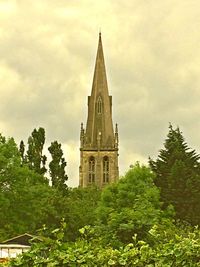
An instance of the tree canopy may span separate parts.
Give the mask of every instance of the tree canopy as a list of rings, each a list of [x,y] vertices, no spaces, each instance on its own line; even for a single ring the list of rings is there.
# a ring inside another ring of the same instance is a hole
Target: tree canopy
[[[20,154],[13,138],[7,139],[0,134],[0,207],[1,205],[0,214],[0,229],[1,239],[26,232],[27,231],[34,231],[40,227],[45,221],[45,217],[49,208],[47,195],[51,195],[49,186],[47,181],[40,175],[31,170],[26,166],[21,166]]]
[[[156,176],[155,183],[160,188],[161,192],[161,199],[167,207],[170,203],[174,206],[176,213],[176,218],[179,219],[184,220],[195,225],[200,223],[200,165],[199,161],[200,157],[194,150],[190,149],[185,141],[183,136],[179,129],[179,128],[174,129],[170,124],[168,134],[164,144],[164,149],[161,149],[159,153],[158,158],[155,160],[150,159],[149,163],[152,170],[155,172]]]
[[[65,172],[65,168],[67,164],[63,156],[63,152],[60,144],[56,141],[54,141],[48,149],[51,155],[52,159],[50,163],[49,164],[49,171],[52,183],[52,186],[58,189],[63,192],[65,192],[67,188],[67,184],[66,183],[68,179],[68,177],[66,173]]]
[[[45,132],[44,128],[40,127],[37,131],[37,129],[34,129],[31,135],[28,139],[28,148],[27,153],[25,159],[26,163],[28,163],[29,168],[40,174],[44,174],[47,170],[45,166],[47,158],[44,154],[43,156],[43,149],[45,141]],[[20,145],[21,151],[20,149],[22,156],[23,154],[23,145],[21,141],[21,147]]]
[[[52,181],[52,186],[45,174],[46,166],[43,151],[45,139],[45,132],[41,128],[34,130],[28,142],[28,150],[21,141],[19,150],[13,138],[6,138],[0,134],[0,237],[2,241],[13,236],[27,232],[41,236],[41,242],[32,244],[30,251],[11,261],[8,266],[110,266],[150,266],[178,266],[192,267],[200,266],[200,233],[198,228],[190,225],[199,225],[200,211],[200,166],[199,162],[200,156],[193,150],[189,148],[179,128],[174,129],[171,125],[165,143],[156,160],[149,159],[150,168],[136,163],[127,172],[120,180],[101,189],[96,187],[78,188],[68,188],[66,184],[67,176],[65,172],[66,163],[61,146],[57,141],[52,142],[49,149],[52,159],[49,165],[50,177]],[[174,221],[174,209],[176,216]],[[41,232],[41,228],[46,230]]]
[[[105,232],[109,233],[109,240],[113,237],[121,242],[126,243],[131,242],[133,236],[136,234],[141,238],[146,238],[149,230],[151,226],[160,221],[162,216],[164,216],[161,210],[161,205],[159,192],[158,188],[154,184],[154,175],[149,168],[137,164],[127,172],[124,177],[121,178],[118,183],[112,184],[108,186],[103,190],[97,211],[97,217],[102,228]]]

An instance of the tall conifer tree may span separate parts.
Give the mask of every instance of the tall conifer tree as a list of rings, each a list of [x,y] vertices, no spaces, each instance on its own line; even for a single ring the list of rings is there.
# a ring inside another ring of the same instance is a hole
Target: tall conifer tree
[[[175,208],[176,214],[176,218],[181,219],[193,224],[200,224],[200,165],[199,161],[200,157],[195,151],[190,149],[185,141],[183,136],[178,127],[174,130],[170,124],[168,134],[164,144],[164,149],[161,149],[159,154],[157,160],[150,159],[149,162],[151,168],[156,174],[156,178],[155,182],[157,186],[161,189],[161,198],[164,203],[165,207],[172,203]]]

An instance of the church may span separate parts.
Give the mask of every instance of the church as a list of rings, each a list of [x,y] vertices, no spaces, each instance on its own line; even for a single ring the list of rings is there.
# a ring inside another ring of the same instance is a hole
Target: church
[[[108,184],[112,183],[118,180],[119,176],[118,157],[119,156],[118,151],[119,142],[118,133],[118,127],[116,123],[115,128],[115,132],[113,128],[112,113],[112,96],[109,95],[103,51],[101,33],[99,33],[99,38],[93,80],[91,96],[88,96],[88,112],[86,128],[85,129],[83,123],[81,123],[80,140],[80,156],[79,179],[79,187],[86,187],[91,185],[95,185],[101,188]]]

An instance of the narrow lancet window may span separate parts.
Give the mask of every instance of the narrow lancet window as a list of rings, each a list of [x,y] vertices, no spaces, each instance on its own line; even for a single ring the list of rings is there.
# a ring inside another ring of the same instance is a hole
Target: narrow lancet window
[[[103,159],[103,183],[109,183],[109,159],[106,155]]]
[[[95,181],[95,159],[92,155],[89,159],[89,172],[88,170],[89,178],[89,183],[94,183]]]
[[[101,97],[99,97],[97,103],[97,113],[100,114],[102,113],[102,101]]]

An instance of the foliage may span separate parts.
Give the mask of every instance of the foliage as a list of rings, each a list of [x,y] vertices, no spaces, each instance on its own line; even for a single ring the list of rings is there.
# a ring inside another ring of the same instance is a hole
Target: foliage
[[[1,241],[25,232],[34,233],[44,224],[48,226],[49,231],[59,226],[61,218],[65,218],[68,223],[67,228],[68,235],[67,236],[68,240],[75,240],[79,234],[78,229],[88,224],[94,225],[96,218],[95,212],[100,195],[100,190],[96,188],[79,188],[69,189],[66,194],[60,194],[60,188],[50,187],[47,179],[42,175],[35,172],[34,170],[30,170],[26,164],[21,165],[21,156],[19,151],[13,138],[7,139],[0,134],[0,208],[0,237]]]
[[[52,209],[51,205],[49,203],[49,199],[52,194],[52,188],[49,187],[48,182],[44,177],[31,170],[26,166],[21,166],[20,154],[15,143],[13,138],[7,139],[0,134],[0,208],[0,234],[1,240],[5,239],[14,235],[21,234],[25,232],[33,232],[40,227],[44,223],[48,220],[46,218]]]
[[[22,266],[26,267],[79,266],[87,267],[102,266],[133,266],[162,267],[175,266],[196,267],[200,266],[200,231],[197,227],[193,228],[182,223],[183,219],[193,223],[198,222],[200,214],[199,157],[195,152],[189,149],[179,129],[174,130],[171,126],[165,144],[165,148],[160,153],[156,161],[150,160],[151,169],[137,164],[130,169],[117,183],[105,187],[102,191],[96,187],[65,189],[66,174],[64,170],[66,165],[61,147],[56,141],[51,144],[49,150],[52,155],[52,161],[50,169],[53,187],[49,186],[48,181],[44,176],[45,163],[46,159],[43,155],[43,149],[45,138],[44,129],[34,130],[29,140],[29,146],[26,156],[24,143],[21,142],[19,151],[13,138],[6,138],[0,135],[0,236],[2,240],[26,232],[36,234],[37,230],[44,225],[45,231],[41,234],[43,242],[33,241],[31,250],[15,259],[11,260],[8,266]],[[174,211],[171,203],[175,206],[177,218],[181,219],[174,224],[172,217]],[[161,194],[165,209],[160,201],[160,190],[155,186],[154,181],[161,189]],[[61,218],[64,218],[59,229]],[[188,209],[186,213],[184,209]]]
[[[25,145],[23,141],[24,140],[21,140],[19,148],[19,150],[21,158],[21,164],[22,166],[25,162]]]
[[[45,155],[43,155],[43,148],[45,141],[45,129],[40,127],[37,131],[37,129],[34,129],[31,135],[28,139],[28,148],[26,158],[25,160],[28,164],[29,168],[35,171],[36,173],[43,174],[46,172],[46,166],[45,168],[46,161],[47,159]]]
[[[65,172],[65,168],[67,164],[63,156],[63,152],[60,144],[56,141],[54,141],[48,149],[51,155],[52,159],[52,160],[49,164],[49,171],[52,183],[52,186],[60,190],[61,191],[65,192],[67,188],[66,182],[68,179],[68,178]]]
[[[159,191],[154,184],[154,175],[149,168],[137,164],[128,171],[124,177],[120,179],[118,183],[110,185],[103,190],[97,213],[100,225],[100,231],[103,231],[108,234],[108,239],[115,242],[119,241],[123,243],[131,242],[132,235],[136,234],[141,238],[146,238],[148,235],[148,230],[164,216],[163,212],[161,210],[161,204],[159,200]]]
[[[96,211],[101,194],[101,190],[96,187],[89,187],[87,188],[74,188],[69,190],[68,197],[66,198],[65,205],[65,213],[62,217],[66,219],[67,225],[67,236],[68,240],[74,241],[79,235],[79,231],[78,230],[86,225],[95,225],[96,221]]]
[[[6,138],[0,134],[0,208],[1,206],[0,213],[0,234],[3,234],[2,228],[7,222],[7,214],[9,210],[10,202],[13,198],[8,197],[8,193],[10,190],[12,184],[12,180],[15,179],[16,182],[16,177],[11,177],[10,173],[13,172],[14,168],[20,164],[20,159],[17,147],[15,143],[13,138],[9,138],[7,141]]]
[[[158,226],[154,226],[149,232],[157,241],[155,246],[150,246],[146,241],[138,240],[136,235],[133,237],[132,242],[117,249],[110,246],[103,246],[98,241],[98,240],[92,237],[93,233],[89,226],[80,230],[83,236],[83,237],[72,243],[63,241],[64,237],[64,228],[66,225],[63,221],[61,229],[57,229],[52,232],[53,238],[45,238],[41,243],[33,243],[31,250],[14,260],[10,262],[9,266],[37,267],[42,266],[46,267],[57,266],[67,266],[71,267],[79,266],[92,267],[113,266],[142,267],[144,266],[151,267],[155,266],[160,267],[165,267],[172,266],[179,267],[183,266],[188,267],[196,267],[200,266],[200,232],[197,228],[192,232],[184,236],[180,234],[177,234],[167,240],[162,240],[162,234],[160,237],[160,230]]]
[[[80,234],[78,230],[86,225],[95,225],[96,219],[96,210],[100,196],[101,191],[95,187],[89,188],[69,188],[67,194],[64,195],[59,193],[56,189],[53,194],[49,198],[49,204],[52,206],[51,211],[49,214],[49,218],[46,223],[48,230],[44,234],[50,235],[50,231],[58,227],[62,218],[68,223],[65,229],[66,233],[65,238],[69,241],[75,241]]]
[[[151,158],[149,162],[151,169],[155,172],[156,176],[155,182],[157,186],[161,189],[161,198],[165,206],[171,204],[174,206],[176,213],[176,218],[187,221],[193,225],[200,224],[200,167],[199,160],[200,156],[193,150],[190,149],[185,141],[182,134],[178,128],[174,130],[172,126],[170,125],[168,134],[164,144],[164,149],[161,149],[159,154],[157,160],[153,161]]]
[[[13,173],[16,178],[22,178],[18,182],[13,184],[9,191],[1,195],[4,201],[1,210],[2,213],[0,225],[1,233],[1,239],[6,239],[6,238],[27,232],[33,233],[45,223],[47,222],[48,215],[52,208],[48,200],[52,194],[52,189],[47,185],[41,183],[30,181],[23,182],[28,177],[32,180],[38,180],[39,177],[33,173],[30,172],[30,170],[19,170]]]

